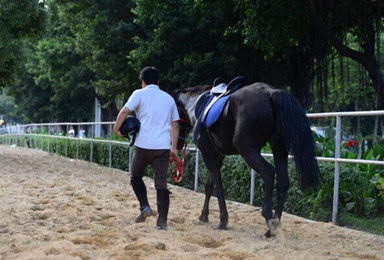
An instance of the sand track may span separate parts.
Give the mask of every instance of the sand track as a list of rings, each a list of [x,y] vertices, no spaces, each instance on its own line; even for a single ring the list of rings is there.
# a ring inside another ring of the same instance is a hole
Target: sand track
[[[177,186],[169,185],[172,192],[168,228],[167,232],[155,230],[156,217],[148,218],[145,223],[135,224],[132,219],[138,214],[138,206],[129,182],[129,175],[125,172],[71,159],[60,157],[36,150],[0,145],[0,259],[36,259],[40,260],[83,259],[95,260],[102,259],[162,259],[171,260],[222,259],[227,260],[276,259],[384,259],[384,237],[335,226],[329,223],[315,222],[284,213],[282,219],[282,229],[278,236],[271,239],[263,237],[266,227],[259,208],[239,203],[228,202],[229,219],[228,230],[217,230],[219,212],[216,200],[212,198],[210,223],[202,224],[197,221],[204,199],[203,195]],[[151,179],[146,178],[149,200],[153,209],[156,209],[156,195]]]

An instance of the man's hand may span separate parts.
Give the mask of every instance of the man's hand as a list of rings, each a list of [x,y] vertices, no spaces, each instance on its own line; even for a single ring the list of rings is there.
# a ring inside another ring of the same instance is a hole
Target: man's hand
[[[124,138],[125,136],[121,134],[120,129],[121,126],[126,118],[127,118],[131,111],[128,108],[124,107],[120,110],[120,111],[116,119],[116,121],[113,130],[116,135],[121,138]]]
[[[173,158],[178,158],[178,150],[174,148],[172,148],[170,152],[171,152],[170,155],[171,160]]]
[[[121,138],[125,138],[125,136],[120,133],[122,132],[118,131],[116,132],[115,132],[117,136]]]

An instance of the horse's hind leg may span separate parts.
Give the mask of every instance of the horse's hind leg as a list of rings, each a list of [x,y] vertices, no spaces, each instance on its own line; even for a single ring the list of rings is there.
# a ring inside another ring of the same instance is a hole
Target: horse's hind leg
[[[271,142],[271,146],[273,151],[275,167],[276,167],[276,173],[277,177],[276,182],[277,202],[274,217],[275,220],[278,220],[278,224],[280,227],[280,221],[282,213],[286,199],[287,192],[290,185],[287,166],[288,166],[288,154],[284,145],[283,144],[284,142],[280,140],[276,142]]]
[[[273,216],[272,207],[273,203],[272,199],[274,184],[274,179],[275,171],[274,167],[265,160],[260,154],[260,150],[255,149],[251,151],[245,151],[241,153],[242,156],[250,167],[257,171],[261,176],[264,182],[264,202],[262,208],[262,214],[265,219],[268,226],[269,227],[272,220],[273,220]],[[269,228],[265,235],[267,237],[271,236],[270,230]]]
[[[205,199],[202,211],[200,217],[199,215],[199,220],[204,222],[208,222],[209,220],[208,216],[209,214],[209,202],[214,190],[214,185],[211,177],[210,176],[206,184],[205,185]]]

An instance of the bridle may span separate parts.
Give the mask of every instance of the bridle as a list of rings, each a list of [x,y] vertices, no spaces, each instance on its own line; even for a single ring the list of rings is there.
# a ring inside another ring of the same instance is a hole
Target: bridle
[[[188,144],[188,141],[186,141],[187,137],[189,133],[192,128],[188,115],[184,109],[185,108],[183,108],[178,110],[184,112],[180,115],[179,126],[179,138],[178,143],[182,141],[183,147],[180,148],[181,149],[183,150],[181,163],[177,156],[172,155],[171,160],[171,164],[173,161],[174,165],[175,163],[176,173],[171,169],[171,176],[176,183],[180,182],[183,176],[183,173],[185,161],[185,156]],[[179,145],[178,144],[178,148],[179,150]]]
[[[179,118],[179,136],[178,143],[180,143],[184,144],[189,142],[186,140],[190,131],[193,127],[190,122],[191,122],[190,118],[187,111],[186,110],[181,104],[178,104]],[[178,147],[178,149],[182,149],[182,147]]]

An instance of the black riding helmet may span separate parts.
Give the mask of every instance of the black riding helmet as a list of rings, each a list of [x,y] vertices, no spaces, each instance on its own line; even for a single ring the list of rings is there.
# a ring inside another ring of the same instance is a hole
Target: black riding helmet
[[[126,137],[127,138],[129,138],[130,135],[132,135],[131,146],[132,146],[135,140],[135,137],[138,132],[139,132],[140,126],[140,122],[135,116],[131,115],[129,115],[124,121],[120,128],[120,133]]]

